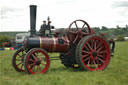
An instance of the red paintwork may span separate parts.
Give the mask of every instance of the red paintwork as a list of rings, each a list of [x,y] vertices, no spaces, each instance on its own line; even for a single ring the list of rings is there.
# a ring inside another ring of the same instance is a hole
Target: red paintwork
[[[50,60],[48,55],[45,51],[39,50],[34,50],[36,51],[32,51],[31,54],[30,52],[27,58],[27,68],[30,74],[36,74],[38,72],[42,74],[46,72],[48,69],[50,65]],[[41,53],[42,55],[42,56],[40,55],[41,56],[34,55],[38,53]],[[38,60],[39,60],[41,64],[39,65],[36,64]],[[33,61],[31,58],[32,56],[34,59]],[[30,63],[30,59],[31,61],[33,63]],[[43,55],[45,58],[43,59]],[[47,63],[42,63],[45,62]],[[44,67],[43,68],[43,66],[44,66]],[[40,70],[40,71],[39,72],[39,70]]]
[[[68,50],[69,46],[69,42],[67,38],[65,37],[40,37],[41,42],[40,40],[41,43],[43,43],[39,46],[42,46],[40,47],[48,51],[49,52],[66,52]],[[63,39],[64,40],[64,44],[59,44],[58,39]]]
[[[81,56],[82,61],[84,65],[89,71],[100,70],[104,70],[108,64],[110,59],[110,51],[109,46],[105,40],[99,37],[95,36],[96,37],[93,37],[87,40],[84,45],[81,52]],[[96,52],[97,55],[95,57],[93,56],[93,52]],[[83,52],[87,54],[85,55],[82,54]],[[91,65],[94,65],[94,67],[91,67]]]

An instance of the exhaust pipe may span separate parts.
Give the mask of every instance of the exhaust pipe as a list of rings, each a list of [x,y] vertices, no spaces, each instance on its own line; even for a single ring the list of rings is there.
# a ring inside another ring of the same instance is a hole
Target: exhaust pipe
[[[32,36],[36,35],[36,10],[37,6],[35,5],[30,5],[30,36]]]

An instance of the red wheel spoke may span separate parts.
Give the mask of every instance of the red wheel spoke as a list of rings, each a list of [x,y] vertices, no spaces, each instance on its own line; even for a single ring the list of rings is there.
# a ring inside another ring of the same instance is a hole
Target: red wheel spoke
[[[38,59],[41,61],[43,61],[43,59]]]
[[[98,49],[102,44],[102,42],[99,42],[96,49]]]
[[[98,57],[97,59],[101,61],[103,63],[104,63],[104,59],[103,61],[102,59]]]
[[[99,62],[98,59],[96,59],[96,62],[99,66]]]
[[[34,69],[36,65],[32,65],[30,69],[33,70]]]
[[[34,62],[34,60],[30,59],[29,60],[29,61]]]
[[[84,62],[90,59],[90,57],[86,57],[88,58],[85,58]]]
[[[79,29],[76,22],[74,22],[77,29]]]
[[[91,54],[91,52],[87,51],[83,51],[84,53]]]
[[[80,35],[77,35],[74,40],[73,42],[74,44],[77,40],[79,36]]]
[[[90,50],[93,50],[89,43],[87,43],[87,47],[88,46]]]
[[[88,54],[84,55],[81,56],[84,58],[89,56],[89,54]]]
[[[38,53],[34,53],[34,54],[37,59],[40,59],[38,57]]]
[[[37,60],[37,56],[36,58],[34,54],[32,54],[33,58],[36,60]]]
[[[34,54],[37,56],[38,56],[38,53]]]
[[[94,49],[96,52],[96,41],[94,41]]]
[[[94,40],[91,40],[91,46],[93,50],[94,44]]]
[[[87,51],[90,51],[86,45],[85,48]]]
[[[22,56],[18,54],[19,57],[23,57]]]
[[[93,64],[93,60],[91,60],[91,66]]]
[[[87,65],[91,64],[90,63],[90,60],[89,59]]]
[[[22,60],[21,62],[16,65],[18,66],[23,63]]]
[[[98,54],[97,56],[104,58],[103,55]]]
[[[97,52],[101,51],[102,47],[100,47],[97,51]]]
[[[41,62],[43,60],[41,55],[39,59]]]
[[[89,35],[89,33],[82,32],[83,35]]]
[[[99,54],[103,54],[106,53],[106,50],[98,52]]]
[[[30,66],[34,66],[36,64],[34,63],[30,64],[28,65]]]
[[[84,22],[84,25],[82,26],[82,30],[86,24]]]
[[[33,53],[33,55],[36,56],[34,57],[38,59],[38,57],[37,53]]]

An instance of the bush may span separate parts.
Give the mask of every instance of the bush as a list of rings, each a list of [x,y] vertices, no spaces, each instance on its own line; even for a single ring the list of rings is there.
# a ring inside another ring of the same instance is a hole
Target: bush
[[[2,43],[7,42],[11,41],[10,40],[9,36],[0,36],[0,47],[2,47]]]
[[[118,35],[116,39],[118,41],[125,41],[124,36],[122,35]]]

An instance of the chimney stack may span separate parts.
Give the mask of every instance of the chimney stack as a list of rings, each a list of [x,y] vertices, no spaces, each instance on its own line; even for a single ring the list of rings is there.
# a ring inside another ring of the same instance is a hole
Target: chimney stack
[[[30,36],[36,35],[36,10],[37,6],[35,5],[30,5]]]

